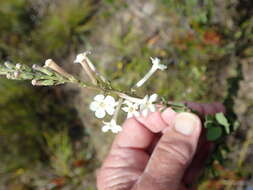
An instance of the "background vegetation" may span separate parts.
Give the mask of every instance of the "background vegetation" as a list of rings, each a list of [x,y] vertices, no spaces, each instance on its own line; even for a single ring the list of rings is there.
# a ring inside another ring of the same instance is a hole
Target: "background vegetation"
[[[45,59],[52,58],[69,71],[86,79],[78,66],[72,64],[76,53],[86,50],[92,50],[91,58],[99,69],[112,80],[115,87],[125,88],[134,83],[148,71],[149,66],[149,56],[158,56],[169,68],[168,72],[158,74],[138,93],[143,94],[147,92],[155,91],[171,100],[180,101],[184,100],[202,102],[220,101],[225,103],[229,115],[234,118],[238,118],[242,125],[226,142],[230,149],[230,153],[224,153],[227,158],[223,163],[214,163],[215,175],[209,176],[200,182],[199,189],[252,189],[253,141],[253,79],[252,75],[253,71],[253,19],[252,12],[253,3],[249,0],[148,0],[125,1],[117,0],[7,0],[1,0],[0,5],[0,57],[2,63],[6,60],[28,64],[43,64]],[[16,82],[1,78],[0,83],[0,156],[0,189],[17,190],[42,189],[64,189],[68,190],[89,189],[95,189],[94,174],[96,169],[108,150],[113,137],[109,134],[102,134],[96,120],[91,120],[92,116],[87,107],[93,92],[79,89],[73,86],[45,87],[35,88],[25,82]]]

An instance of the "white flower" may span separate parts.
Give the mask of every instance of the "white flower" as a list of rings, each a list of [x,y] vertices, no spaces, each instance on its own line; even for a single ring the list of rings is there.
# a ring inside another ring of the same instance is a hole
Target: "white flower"
[[[94,96],[94,100],[90,105],[90,109],[95,112],[95,116],[98,118],[104,118],[107,112],[110,116],[111,114],[112,116],[115,111],[115,106],[118,104],[112,96],[105,96],[101,94]]]
[[[126,112],[127,112],[127,118],[129,118],[135,116],[137,117],[141,115],[140,114],[138,110],[139,108],[139,104],[137,103],[133,103],[129,101],[127,101],[127,100],[123,103],[126,104],[126,107],[123,107],[122,110]]]
[[[156,110],[156,105],[153,103],[157,100],[158,96],[157,94],[154,94],[149,97],[147,94],[145,97],[144,97],[140,106],[141,112],[144,117],[146,117],[147,116],[149,112],[155,112]]]
[[[92,71],[96,71],[96,68],[95,67],[91,62],[87,56],[88,54],[92,54],[91,53],[90,51],[86,51],[86,52],[81,53],[77,55],[75,61],[74,59],[74,63],[81,63],[85,61],[86,61]]]
[[[162,70],[162,71],[168,68],[167,67],[167,66],[160,63],[160,59],[156,57],[157,58],[152,58],[151,56],[150,60],[151,58],[152,64],[153,64],[151,69],[149,71],[136,85],[136,87],[139,87],[143,85],[157,70]]]
[[[118,126],[116,122],[113,118],[110,122],[102,122],[105,124],[102,128],[102,131],[105,132],[106,132],[110,130],[114,133],[118,133],[118,132],[122,131],[122,128],[119,124]]]
[[[74,59],[74,63],[81,63],[86,60],[86,53],[81,53],[77,55],[75,61]]]
[[[152,68],[153,66],[155,70],[159,70],[158,69],[163,71],[163,70],[167,69],[167,66],[160,63],[160,59],[156,57],[154,58],[150,57],[151,60],[153,65]]]

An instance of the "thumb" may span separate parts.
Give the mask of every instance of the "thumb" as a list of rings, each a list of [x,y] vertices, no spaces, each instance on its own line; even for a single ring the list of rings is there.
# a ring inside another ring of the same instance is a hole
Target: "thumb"
[[[140,190],[144,189],[155,190],[178,190],[181,184],[180,184],[185,171],[190,163],[195,153],[197,146],[201,130],[201,122],[199,118],[195,115],[190,113],[179,113],[173,122],[173,126],[169,127],[165,130],[163,135],[159,141],[153,152],[145,170],[136,185],[133,189]]]

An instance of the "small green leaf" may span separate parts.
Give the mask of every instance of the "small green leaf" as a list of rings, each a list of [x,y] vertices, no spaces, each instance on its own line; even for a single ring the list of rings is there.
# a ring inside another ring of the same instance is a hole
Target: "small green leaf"
[[[210,141],[214,141],[220,138],[222,134],[222,129],[218,127],[210,127],[209,129],[208,127],[207,134],[207,139]]]
[[[46,80],[42,81],[39,81],[40,85],[43,86],[50,86],[55,84],[56,83],[52,80]]]
[[[172,110],[178,113],[185,112],[185,109],[183,108],[179,108],[175,107],[171,109],[174,109]]]
[[[32,80],[34,78],[33,74],[25,72],[20,74],[20,78],[24,80]]]
[[[213,116],[211,115],[206,115],[205,118],[206,121],[213,121]]]
[[[207,128],[212,127],[214,123],[212,121],[206,120],[204,123],[204,127]]]
[[[216,113],[215,117],[217,122],[221,125],[225,127],[225,130],[228,135],[230,132],[230,124],[229,124],[227,119],[223,113],[222,112],[220,113]]]

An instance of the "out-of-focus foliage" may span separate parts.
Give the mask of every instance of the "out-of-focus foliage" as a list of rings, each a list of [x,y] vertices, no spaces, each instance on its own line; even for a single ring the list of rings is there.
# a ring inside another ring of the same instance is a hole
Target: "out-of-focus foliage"
[[[94,50],[91,58],[99,69],[110,79],[115,87],[124,89],[136,83],[150,68],[150,56],[161,58],[163,64],[167,64],[169,69],[165,72],[158,72],[138,93],[143,95],[149,92],[157,92],[162,96],[175,101],[196,101],[201,102],[224,101],[233,120],[244,119],[252,121],[245,111],[235,115],[235,103],[243,76],[238,68],[248,68],[247,64],[253,64],[249,61],[253,54],[252,10],[252,2],[248,0],[206,0],[202,1],[194,0],[153,0],[149,1],[141,0],[132,1],[108,0],[102,1],[80,0],[43,0],[9,0],[0,2],[0,19],[5,22],[0,22],[0,60],[9,60],[27,64],[40,63],[48,58],[53,58],[59,63],[70,68],[66,61],[81,49],[90,48]],[[80,103],[77,111],[67,102],[73,98],[72,91],[63,92],[62,88],[32,88],[29,84],[1,79],[0,84],[0,137],[0,177],[9,185],[14,181],[19,184],[25,184],[32,188],[45,188],[64,187],[70,189],[76,189],[80,187],[88,189],[94,187],[93,178],[89,175],[94,168],[92,145],[96,148],[98,158],[104,147],[108,147],[107,141],[110,137],[106,135],[101,136],[100,128],[93,125],[97,122],[90,119],[85,104]],[[246,135],[248,131],[253,131],[247,122],[237,136],[228,140],[231,151],[236,153],[221,152],[233,158],[238,156],[239,161],[227,160],[223,163],[216,163],[216,174],[221,177],[203,181],[200,188],[205,189],[215,189],[232,188],[240,181],[251,177],[250,166],[245,165],[249,151],[251,136]],[[77,117],[77,112],[82,115],[82,123],[93,138],[89,139],[85,134]],[[252,97],[247,95],[247,102],[240,103],[245,110],[252,108]],[[249,90],[239,94],[242,101]],[[83,94],[83,102],[87,101],[87,94]],[[245,82],[245,89],[252,89]]]
[[[1,156],[0,160],[1,164],[0,169],[0,184],[5,183],[9,185],[23,183],[19,176],[25,176],[24,178],[30,186],[42,187],[48,184],[56,186],[58,181],[54,182],[48,181],[57,177],[66,177],[72,174],[77,180],[79,175],[84,176],[89,167],[83,167],[83,163],[90,159],[93,153],[91,146],[87,144],[87,137],[80,139],[85,133],[77,116],[76,110],[72,106],[67,103],[67,97],[61,88],[33,88],[31,85],[24,82],[16,82],[1,78],[0,83],[0,91],[1,95],[0,100],[0,152]],[[94,7],[91,1],[52,1],[50,2],[44,1],[41,7],[40,1],[14,0],[0,2],[0,39],[0,53],[1,65],[6,60],[28,64],[32,64],[42,62],[47,58],[53,57],[62,61],[81,44],[85,44],[85,38],[89,33],[92,23],[94,11]],[[31,175],[31,172],[39,171],[41,168],[45,168],[51,176],[46,175],[40,178],[44,178],[44,182],[39,182],[38,178],[41,174]],[[76,147],[76,143],[82,144],[82,149]],[[76,162],[80,162],[78,166],[73,166]],[[70,182],[74,184],[80,182]],[[84,152],[86,148],[88,153]]]

